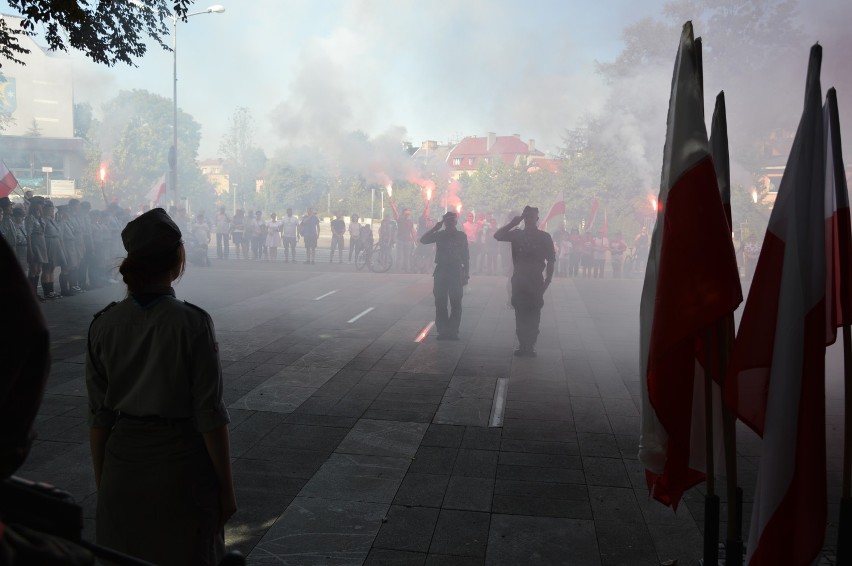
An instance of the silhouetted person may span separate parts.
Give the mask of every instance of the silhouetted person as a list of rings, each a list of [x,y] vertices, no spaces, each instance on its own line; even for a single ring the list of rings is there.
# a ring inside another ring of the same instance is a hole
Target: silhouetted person
[[[457,340],[462,310],[463,287],[467,284],[469,277],[469,251],[467,238],[464,232],[457,230],[457,215],[453,212],[447,212],[439,222],[420,238],[421,245],[436,243],[436,251],[433,294],[435,298],[436,312],[435,322],[438,333],[437,340]],[[447,307],[448,300],[450,307],[449,315]]]
[[[526,206],[520,216],[516,216],[506,225],[497,230],[494,236],[495,240],[510,242],[514,268],[511,281],[512,289],[511,303],[516,313],[516,331],[519,342],[519,349],[514,352],[518,356],[535,356],[535,344],[538,336],[541,311],[544,303],[543,296],[552,279],[555,263],[555,251],[552,238],[549,234],[538,229],[539,212],[537,208]],[[514,229],[524,220],[524,229]],[[542,280],[542,273],[546,268],[546,277]]]
[[[97,490],[96,531],[97,543],[160,565],[217,565],[224,551],[224,524],[236,510],[229,451],[228,414],[224,404],[222,374],[215,334],[210,316],[203,309],[177,299],[172,285],[185,271],[185,254],[181,231],[162,209],[156,208],[129,222],[120,235],[128,255],[119,267],[129,294],[123,301],[111,304],[96,315],[89,329],[86,364],[91,452]]]

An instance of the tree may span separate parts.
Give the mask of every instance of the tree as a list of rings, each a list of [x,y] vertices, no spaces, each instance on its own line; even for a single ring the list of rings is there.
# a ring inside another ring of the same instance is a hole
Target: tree
[[[145,196],[156,180],[168,171],[167,155],[172,142],[172,101],[144,90],[120,91],[117,97],[105,103],[102,110],[103,119],[93,125],[92,139],[100,149],[100,156],[93,158],[104,162],[108,170],[107,191],[110,197],[117,196],[125,204],[134,205],[143,202]],[[180,196],[188,198],[193,208],[212,208],[215,203],[215,193],[196,165],[197,153],[200,141],[200,125],[189,115],[179,110],[178,144],[181,149],[178,158]],[[90,190],[100,191],[98,179],[88,179],[86,184]],[[88,171],[97,171],[98,167],[89,167]]]
[[[254,182],[257,176],[265,167],[267,160],[264,151],[255,145],[254,136],[254,121],[249,109],[244,107],[238,107],[231,118],[229,129],[220,141],[219,152],[225,160],[232,184],[237,184],[242,191],[243,195],[249,194],[246,189],[254,186]]]
[[[11,113],[14,108],[9,102],[5,92],[8,87],[7,81],[3,73],[0,71],[0,133],[16,122]]]
[[[33,119],[29,128],[25,133],[26,136],[33,137],[40,137],[42,134],[41,129],[36,119]]]
[[[74,137],[85,139],[89,139],[93,124],[93,110],[91,104],[87,103],[75,103],[73,106],[73,119]]]
[[[67,51],[69,47],[81,50],[85,55],[96,62],[110,66],[120,62],[133,65],[133,57],[139,57],[147,53],[146,39],[150,37],[165,49],[169,49],[161,38],[169,33],[168,22],[174,16],[185,20],[188,9],[194,0],[146,0],[83,2],[69,2],[65,0],[8,0],[8,5],[23,17],[18,29],[9,27],[5,20],[0,17],[0,57],[22,64],[21,57],[30,51],[19,43],[20,36],[35,36],[35,25],[42,24],[45,30],[45,39],[49,49]]]

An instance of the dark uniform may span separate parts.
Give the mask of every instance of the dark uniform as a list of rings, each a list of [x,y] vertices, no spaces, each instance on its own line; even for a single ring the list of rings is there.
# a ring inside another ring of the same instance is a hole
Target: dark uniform
[[[228,424],[229,418],[223,399],[223,382],[214,330],[210,316],[198,307],[176,299],[170,286],[149,285],[97,314],[89,329],[86,368],[90,427],[110,430],[106,444],[97,501],[96,542],[157,564],[217,565],[225,551],[219,513],[219,483],[203,434]],[[153,225],[134,233],[130,230],[157,214],[166,216],[159,208],[137,217],[122,234],[129,256],[141,261],[159,261],[137,249],[166,232]],[[181,238],[175,226],[170,248]]]
[[[420,238],[421,244],[436,243],[436,251],[433,294],[435,298],[436,312],[435,322],[438,333],[438,339],[457,339],[462,311],[463,286],[467,283],[469,272],[469,252],[467,238],[464,232],[454,229],[435,230],[435,227]],[[449,300],[450,314],[446,307]],[[447,213],[445,219],[451,214],[455,217],[454,213]]]
[[[516,313],[516,331],[520,346],[519,354],[533,354],[539,330],[541,312],[544,302],[543,297],[546,287],[542,272],[548,267],[548,276],[551,276],[555,260],[555,250],[552,238],[549,234],[536,228],[530,229],[508,229],[511,224],[498,230],[493,237],[499,241],[511,242],[514,269],[511,281],[512,287],[511,303]]]

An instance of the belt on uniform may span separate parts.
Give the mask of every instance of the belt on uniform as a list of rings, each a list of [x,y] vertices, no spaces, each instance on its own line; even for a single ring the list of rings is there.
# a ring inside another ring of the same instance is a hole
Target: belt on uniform
[[[191,420],[191,417],[171,418],[162,417],[157,415],[150,415],[138,416],[122,412],[117,412],[117,420],[125,419],[142,422],[170,425],[187,422]]]

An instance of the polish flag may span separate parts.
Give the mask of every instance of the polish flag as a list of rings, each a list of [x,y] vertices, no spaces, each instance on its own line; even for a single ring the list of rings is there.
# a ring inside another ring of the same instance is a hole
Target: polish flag
[[[739,419],[763,438],[761,457],[748,540],[747,562],[750,566],[811,565],[823,545],[826,523],[825,372],[826,296],[825,207],[826,156],[820,81],[821,46],[811,48],[803,112],[773,208],[733,351],[725,390],[726,400]]]
[[[0,161],[0,197],[8,197],[18,186],[18,182],[13,173],[8,168],[4,161]]]
[[[159,202],[159,201],[165,193],[166,189],[166,176],[162,175],[155,183],[146,195],[146,200],[151,203],[151,207],[155,207]]]
[[[826,222],[826,291],[828,299],[827,304],[827,343],[831,345],[836,339],[836,329],[845,325],[852,324],[852,256],[852,223],[850,223],[850,210],[839,123],[839,115],[835,88],[830,88],[827,94],[824,109],[824,125],[826,132],[826,216],[831,218],[831,222]]]
[[[710,145],[719,186],[719,191],[729,228],[733,227],[730,197],[730,167],[725,98],[724,92],[720,91],[716,99],[711,125]]]
[[[651,495],[662,503],[676,507],[684,491],[705,478],[705,408],[704,391],[705,335],[733,311],[742,300],[735,255],[720,196],[703,117],[700,58],[690,21],[683,28],[673,76],[657,219],[652,236],[640,307],[641,371],[641,423],[639,457],[645,468]],[[717,423],[721,422],[721,410],[714,414]]]
[[[540,224],[539,229],[544,230],[548,221],[554,217],[565,213],[565,209],[564,192],[558,199],[551,207],[548,213]]]

